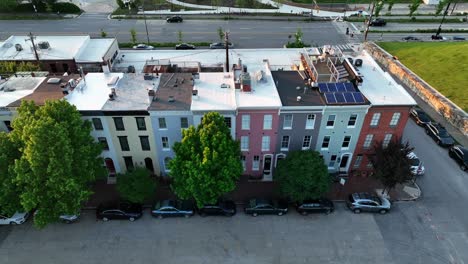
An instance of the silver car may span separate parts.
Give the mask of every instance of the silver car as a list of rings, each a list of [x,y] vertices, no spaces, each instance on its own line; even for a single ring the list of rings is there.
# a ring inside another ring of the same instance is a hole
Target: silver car
[[[390,210],[391,206],[390,201],[385,198],[381,197],[373,196],[368,193],[354,193],[348,196],[347,204],[348,208],[355,213],[360,213],[364,211],[373,212],[378,212],[381,214],[386,214]]]

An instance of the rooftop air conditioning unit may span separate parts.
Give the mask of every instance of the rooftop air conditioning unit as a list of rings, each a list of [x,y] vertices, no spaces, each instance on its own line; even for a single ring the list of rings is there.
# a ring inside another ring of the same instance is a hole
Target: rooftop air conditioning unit
[[[22,51],[23,49],[21,44],[15,44],[15,47],[16,51]]]
[[[50,46],[49,42],[45,41],[42,41],[38,43],[38,47],[41,49],[49,49],[50,47]]]

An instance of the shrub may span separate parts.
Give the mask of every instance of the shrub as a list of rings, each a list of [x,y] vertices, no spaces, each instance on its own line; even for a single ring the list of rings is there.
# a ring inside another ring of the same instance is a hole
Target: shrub
[[[76,14],[81,12],[81,9],[76,5],[72,3],[64,2],[59,2],[61,3],[56,3],[52,5],[52,11],[56,13],[57,12],[63,13]]]

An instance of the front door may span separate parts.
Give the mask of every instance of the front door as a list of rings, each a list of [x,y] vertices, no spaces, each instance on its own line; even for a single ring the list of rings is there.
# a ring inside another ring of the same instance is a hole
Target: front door
[[[271,171],[272,159],[272,155],[266,155],[264,156],[263,173],[265,175],[270,175]]]
[[[339,170],[340,173],[344,172],[345,173],[347,172],[349,157],[351,156],[348,154],[344,154],[341,158],[341,160]]]
[[[151,158],[145,158],[145,165],[146,169],[148,169],[152,174],[154,171],[153,163]]]

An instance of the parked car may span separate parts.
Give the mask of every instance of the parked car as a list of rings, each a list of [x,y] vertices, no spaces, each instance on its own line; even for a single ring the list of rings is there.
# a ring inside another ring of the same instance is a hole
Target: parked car
[[[139,45],[133,46],[133,49],[147,50],[151,50],[155,48],[154,47],[149,45],[143,44],[137,44]]]
[[[422,110],[418,108],[412,108],[410,111],[410,117],[415,121],[417,125],[421,126],[425,126],[426,124],[431,122],[431,121],[428,115]]]
[[[160,218],[169,217],[189,217],[194,215],[194,205],[191,201],[169,200],[163,200],[157,202],[153,207],[151,212],[151,216]]]
[[[448,39],[447,38],[440,35],[432,35],[431,38],[433,40],[439,40],[443,41]]]
[[[244,211],[246,214],[249,214],[255,217],[255,216],[263,214],[276,214],[280,216],[287,213],[288,211],[288,205],[286,201],[280,200],[257,199],[252,199],[247,202],[245,206]]]
[[[413,36],[408,36],[401,39],[404,41],[421,41],[421,39]]]
[[[214,42],[216,43],[211,43],[210,45],[210,49],[224,49],[225,47],[225,43],[223,42]],[[234,46],[234,44],[230,42],[228,42],[228,46],[229,48],[233,48]]]
[[[453,40],[466,40],[466,37],[462,36],[453,36]]]
[[[306,215],[310,213],[324,213],[328,214],[334,211],[334,206],[333,202],[327,199],[323,199],[309,200],[305,200],[304,202],[296,204],[296,208],[297,212],[303,215]]]
[[[180,16],[173,16],[166,18],[166,21],[169,23],[176,23],[183,22],[183,18]]]
[[[410,152],[407,156],[410,161],[411,167],[411,173],[416,176],[420,176],[424,175],[425,171],[425,168],[422,162],[421,161],[414,152]]]
[[[143,215],[142,209],[142,205],[134,203],[126,202],[122,202],[118,203],[103,204],[99,205],[96,211],[96,217],[105,221],[117,219],[115,220],[127,220],[134,221],[139,218]]]
[[[180,43],[182,44],[177,44],[175,47],[176,50],[186,50],[195,49],[195,46],[191,44],[185,43]]]
[[[206,205],[198,209],[198,213],[202,216],[215,215],[227,216],[231,216],[235,215],[236,211],[236,206],[234,202],[233,201],[225,200],[221,200],[216,203],[217,204]]]
[[[383,19],[381,18],[377,18],[375,19],[370,22],[370,26],[385,26],[387,22]]]
[[[12,215],[10,215],[4,214],[0,212],[0,225],[12,225],[23,224],[28,219],[29,215],[29,213],[21,212],[17,212]]]
[[[390,210],[391,206],[390,201],[385,198],[371,195],[368,193],[353,193],[348,196],[347,205],[349,209],[355,213],[360,213],[364,211],[371,212],[378,212],[381,214],[386,214]]]
[[[64,214],[59,216],[59,220],[65,223],[70,224],[75,222],[78,221],[80,215],[79,214],[75,215],[70,215]],[[38,210],[37,209],[34,213],[34,217],[40,211]]]
[[[451,146],[454,144],[454,140],[449,134],[443,126],[437,123],[433,123],[431,122],[426,124],[425,130],[428,135],[436,141],[438,145],[443,146]]]
[[[466,148],[460,145],[456,145],[449,148],[449,156],[457,162],[460,166],[460,167],[463,171],[467,171],[468,169],[468,148]]]

